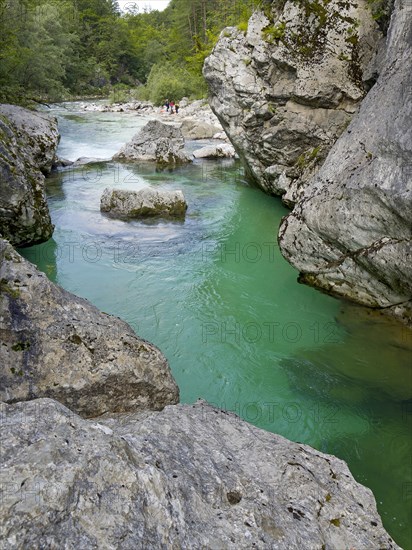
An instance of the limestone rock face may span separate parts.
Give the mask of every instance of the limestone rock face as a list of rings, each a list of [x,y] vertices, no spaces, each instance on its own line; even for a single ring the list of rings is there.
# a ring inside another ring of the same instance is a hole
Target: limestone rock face
[[[187,208],[187,204],[182,191],[178,190],[173,190],[155,189],[149,187],[136,191],[106,188],[102,194],[100,209],[111,217],[123,219],[135,219],[159,217],[166,218],[184,218]]]
[[[229,158],[235,158],[236,154],[234,147],[230,144],[224,143],[226,144],[222,144],[212,145],[206,146],[194,151],[193,156],[196,158],[206,158],[210,159]]]
[[[382,527],[371,491],[354,481],[344,461],[251,426],[237,417],[204,404],[168,406],[162,412],[149,414],[143,419],[137,414],[118,415],[100,420],[84,420],[53,400],[41,399],[1,407],[2,430],[1,515],[0,531],[4,550],[32,548],[78,548],[133,549],[182,548],[288,550],[297,548],[314,549],[399,549]]]
[[[344,10],[337,0],[333,0],[328,4],[326,21],[335,21],[337,27],[321,25],[316,17],[309,17],[293,2],[286,2],[281,11],[273,1],[271,14],[258,11],[251,16],[246,34],[236,28],[225,29],[212,53],[205,61],[204,75],[210,86],[210,104],[244,164],[250,177],[266,192],[282,196],[289,206],[295,203],[307,183],[319,167],[332,145],[347,126],[365,92],[362,82],[362,73],[369,65],[381,35],[365,0],[349,4]],[[351,33],[351,21],[359,21],[356,40]],[[306,36],[303,44],[294,44],[293,36]]]
[[[128,325],[119,319],[101,312],[87,301],[69,293],[51,282],[29,262],[24,259],[4,240],[0,240],[0,331],[2,344],[0,348],[0,400],[7,402],[25,401],[38,397],[53,397],[80,414],[87,417],[99,415],[111,411],[117,412],[144,409],[162,409],[165,405],[178,402],[178,389],[172,377],[166,360],[157,348],[136,336]]]
[[[164,123],[158,120],[150,120],[113,158],[114,160],[137,161],[150,161],[162,165],[173,165],[187,163],[192,160],[185,151],[184,148],[185,143],[180,126],[176,124]]]
[[[283,222],[279,234],[279,242],[283,254],[301,273],[301,280],[335,295],[343,296],[362,304],[386,309],[412,325],[412,101],[410,93],[412,86],[412,7],[409,3],[396,2],[389,30],[386,59],[379,79],[363,101],[359,113],[333,148],[321,169],[306,191],[303,199]]]
[[[56,120],[43,113],[35,112],[12,105],[0,105],[0,234],[14,244],[20,246],[30,245],[47,240],[51,237],[53,231],[44,191],[45,179],[44,174],[50,173],[54,160],[59,138]]]

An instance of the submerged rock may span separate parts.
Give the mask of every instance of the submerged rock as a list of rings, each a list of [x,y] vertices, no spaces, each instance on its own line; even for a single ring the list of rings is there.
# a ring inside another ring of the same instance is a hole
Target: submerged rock
[[[106,188],[101,198],[100,209],[111,217],[122,219],[135,219],[159,217],[166,218],[184,218],[187,208],[187,204],[184,196],[182,190],[173,190],[155,189],[148,187],[136,191]]]
[[[303,199],[283,222],[278,236],[282,253],[301,273],[300,280],[338,296],[343,296],[361,304],[384,309],[412,326],[412,101],[410,93],[412,86],[412,11],[410,5],[396,2],[388,35],[387,54],[380,78],[362,103],[359,113],[335,145],[318,174],[307,189]]]
[[[223,31],[211,55],[206,59],[203,71],[210,88],[210,104],[244,164],[250,177],[266,192],[284,196],[284,201],[291,205],[298,199],[304,187],[319,167],[332,145],[345,129],[364,94],[362,76],[374,54],[381,35],[366,0],[348,4],[343,8],[339,0],[332,0],[325,8],[325,14],[313,14],[309,17],[304,6],[300,7],[297,2],[273,3],[264,12],[257,10],[250,18],[246,34],[234,27]],[[359,22],[354,36],[355,19]]]
[[[138,161],[153,161],[161,165],[173,165],[191,162],[191,158],[187,154],[184,149],[185,142],[179,125],[174,124],[164,123],[158,120],[150,120],[113,158],[113,160]]]
[[[49,213],[44,190],[45,180],[44,174],[48,174],[52,168],[59,139],[56,119],[42,113],[32,111],[12,105],[0,105],[0,234],[14,245],[24,246],[42,242],[49,239],[54,232]]]
[[[37,397],[49,397],[58,400],[78,413],[87,417],[99,415],[109,411],[116,412],[144,409],[162,409],[166,404],[178,402],[179,392],[170,372],[166,359],[156,347],[136,336],[130,327],[119,319],[101,312],[86,300],[76,297],[51,282],[29,262],[24,259],[4,240],[0,240],[0,311],[2,344],[0,348],[0,401],[11,402],[30,400]]]
[[[216,145],[211,145],[198,149],[193,152],[193,156],[198,159],[201,158],[217,159],[222,158],[234,158],[237,156],[234,147],[230,144],[218,144]]]
[[[344,462],[332,456],[253,427],[237,417],[204,404],[168,406],[162,412],[149,414],[143,419],[137,414],[119,415],[99,420],[84,420],[54,400],[40,399],[35,401],[1,406],[2,440],[2,459],[0,512],[2,519],[0,530],[4,550],[32,548],[114,548],[147,549],[162,548],[269,549],[344,549],[393,550],[399,548],[384,530],[371,491],[356,482]]]

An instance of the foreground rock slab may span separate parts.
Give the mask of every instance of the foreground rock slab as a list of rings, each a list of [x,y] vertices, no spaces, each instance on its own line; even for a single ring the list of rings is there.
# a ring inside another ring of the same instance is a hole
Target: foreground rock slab
[[[105,189],[101,198],[100,209],[111,217],[128,220],[133,219],[152,218],[156,217],[181,219],[185,217],[187,206],[185,198],[181,190],[173,190],[155,189],[147,187],[137,191],[124,190],[108,188]]]
[[[191,162],[191,159],[184,149],[185,141],[180,126],[181,125],[165,123],[155,119],[149,121],[113,158],[113,160],[138,161],[146,161],[155,162],[160,165],[176,165]]]
[[[303,199],[281,225],[279,239],[281,250],[286,259],[301,272],[301,281],[364,305],[382,308],[412,326],[412,101],[410,91],[412,87],[412,5],[396,1],[388,36],[387,53],[380,78],[364,100],[358,114],[332,150],[317,176],[308,187]]]
[[[156,347],[137,337],[129,326],[119,319],[101,312],[86,300],[76,297],[51,282],[29,262],[25,260],[4,240],[0,240],[0,331],[2,343],[0,347],[0,401],[11,402],[28,400],[38,397],[51,397],[60,401],[81,415],[88,417],[103,414],[109,411],[116,412],[144,409],[161,409],[167,404],[178,402],[179,392],[170,372],[166,359]]]
[[[44,174],[48,174],[52,168],[59,139],[56,119],[46,114],[32,111],[12,105],[0,105],[0,234],[15,245],[24,246],[46,241],[52,236],[53,230],[45,195],[45,179]]]
[[[0,476],[2,492],[0,532],[5,550],[42,547],[55,548],[155,549],[159,548],[262,549],[332,549],[387,550],[399,548],[383,529],[371,491],[355,482],[344,461],[253,427],[237,417],[203,404],[170,406],[143,419],[138,415],[120,415],[100,421],[84,420],[53,400],[41,399],[1,407],[3,466]]]

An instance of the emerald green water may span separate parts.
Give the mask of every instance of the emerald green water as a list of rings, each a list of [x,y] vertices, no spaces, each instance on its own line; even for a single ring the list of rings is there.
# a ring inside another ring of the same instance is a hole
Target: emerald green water
[[[102,310],[127,320],[139,335],[156,344],[165,353],[181,391],[181,402],[193,402],[199,397],[238,414],[258,426],[312,446],[346,460],[356,480],[373,489],[386,529],[405,550],[412,550],[411,514],[412,510],[412,335],[404,328],[296,283],[297,273],[281,256],[275,240],[281,217],[288,213],[278,200],[248,186],[237,162],[197,161],[192,165],[175,170],[158,172],[149,165],[121,165],[110,162],[60,172],[48,180],[49,205],[56,228],[53,239],[42,245],[23,250],[23,254],[64,288],[91,301]],[[76,103],[52,109],[58,117],[62,136],[59,155],[73,160],[83,155],[109,159],[146,121],[129,114],[82,113]],[[185,222],[122,222],[104,217],[99,210],[99,199],[105,186],[134,189],[148,185],[183,190],[189,205]]]

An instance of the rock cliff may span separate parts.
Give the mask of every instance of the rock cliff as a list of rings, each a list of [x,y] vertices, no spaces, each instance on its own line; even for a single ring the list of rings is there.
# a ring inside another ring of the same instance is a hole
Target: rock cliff
[[[0,234],[14,245],[21,246],[29,245],[48,240],[54,232],[47,205],[44,188],[45,180],[44,174],[49,173],[52,167],[59,138],[56,120],[43,113],[35,112],[12,105],[0,105]]]
[[[386,58],[378,81],[363,101],[359,113],[333,148],[321,169],[306,190],[304,198],[284,221],[280,229],[279,238],[282,253],[301,273],[301,280],[335,295],[342,296],[368,306],[383,308],[412,325],[412,99],[410,93],[412,86],[412,5],[398,0],[395,6],[387,40]]]
[[[149,414],[144,418],[135,414],[120,415],[99,420],[84,420],[57,402],[49,399],[40,399],[29,402],[1,406],[2,442],[2,469],[0,477],[0,531],[4,550],[34,548],[158,549],[162,548],[261,549],[275,548],[279,550],[302,549],[314,550],[351,548],[373,550],[399,548],[383,529],[372,493],[354,481],[344,461],[251,426],[237,417],[204,404],[168,406],[162,412]]]
[[[205,64],[204,73],[210,84],[211,104],[250,174],[266,192],[283,195],[284,202],[296,208],[281,224],[278,243],[285,258],[300,271],[300,281],[367,306],[384,309],[407,323],[412,323],[412,263],[411,258],[412,214],[412,103],[410,94],[412,69],[411,3],[397,1],[386,38],[373,20],[370,9],[362,2],[348,6],[345,17],[360,21],[356,27],[342,25],[340,34],[334,24],[325,28],[327,48],[321,41],[314,45],[302,25],[303,20],[312,31],[317,20],[291,2],[285,3],[283,11],[257,12],[252,16],[246,35],[234,28],[224,31],[215,49]],[[337,4],[331,1],[327,10],[330,18]],[[305,49],[312,53],[312,60],[304,58]]]
[[[318,13],[308,13],[305,4],[289,1],[282,4],[273,2],[264,12],[256,11],[249,21],[246,34],[234,27],[225,29],[211,55],[206,60],[203,73],[210,86],[210,104],[241,158],[250,177],[267,192],[282,196],[289,206],[296,202],[305,186],[325,158],[332,145],[347,126],[365,93],[365,86],[370,85],[374,77],[367,69],[374,56],[381,34],[365,1],[343,3],[333,0]]]
[[[30,400],[37,397],[51,397],[58,400],[76,412],[87,417],[100,415],[109,411],[116,412],[147,409],[162,409],[165,405],[178,402],[179,394],[177,386],[170,372],[166,359],[156,347],[137,337],[129,326],[119,319],[101,312],[87,301],[69,293],[51,282],[29,262],[25,260],[4,240],[0,240],[0,331],[2,343],[0,347],[0,401],[11,402]]]

